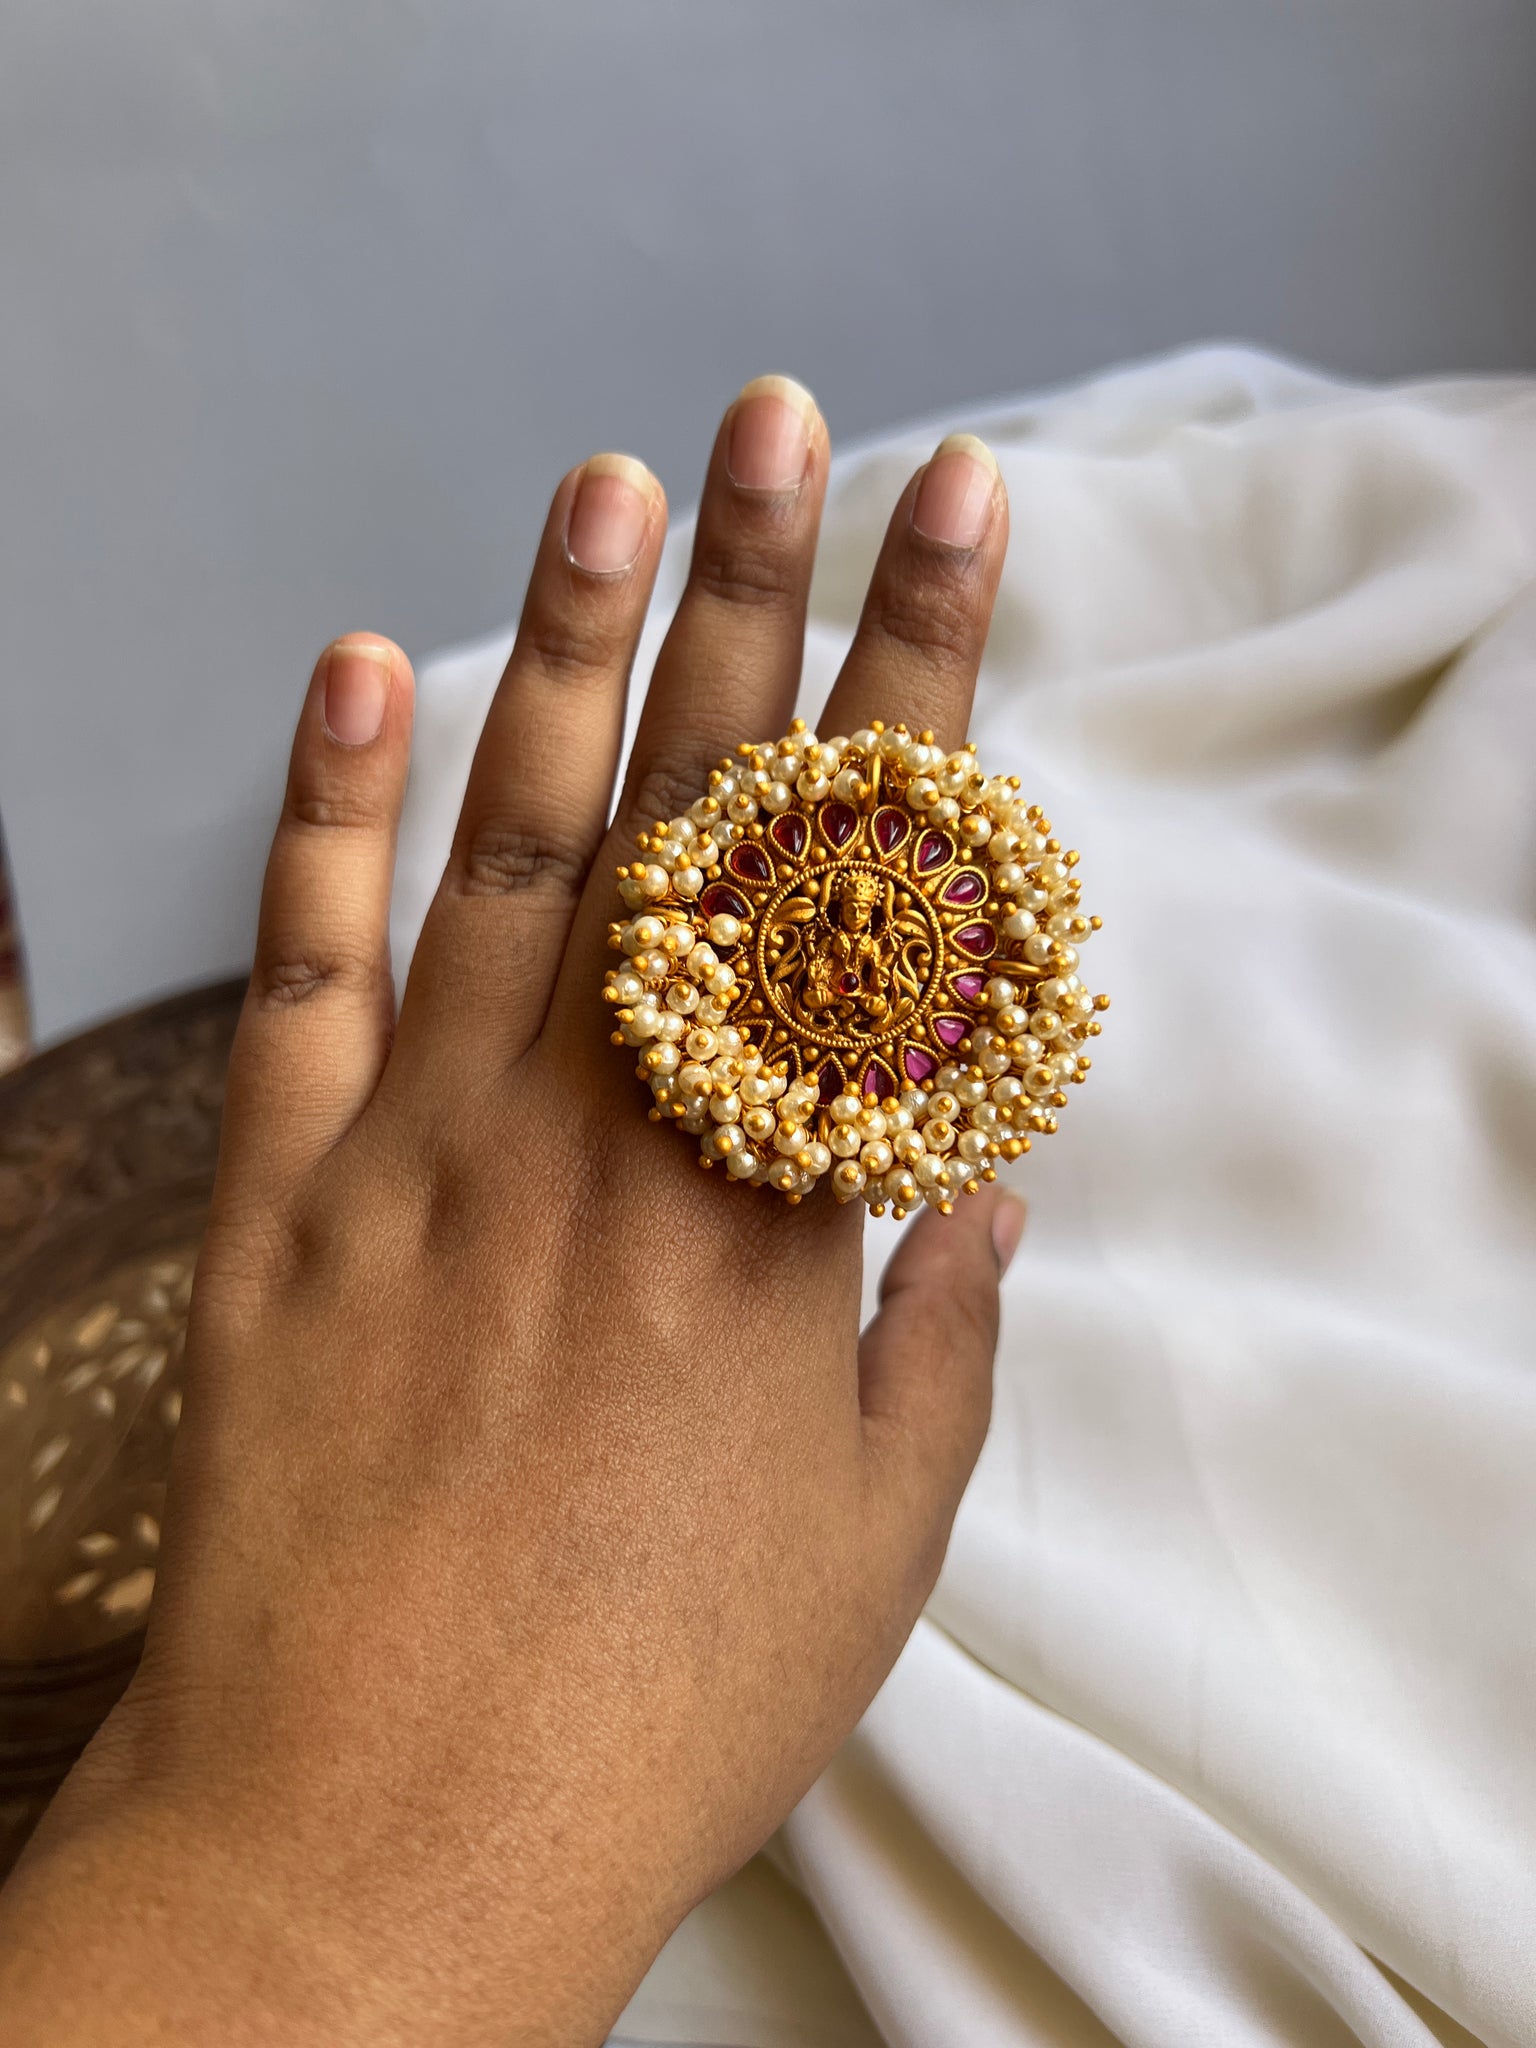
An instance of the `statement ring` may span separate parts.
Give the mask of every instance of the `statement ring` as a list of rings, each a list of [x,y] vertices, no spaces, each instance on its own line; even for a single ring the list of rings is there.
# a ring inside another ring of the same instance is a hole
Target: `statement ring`
[[[797,719],[783,740],[742,744],[710,774],[708,789],[686,814],[639,834],[637,861],[617,871],[624,916],[610,926],[610,944],[625,956],[605,977],[616,1044],[634,1050],[653,1099],[652,1120],[674,1122],[699,1141],[700,1164],[798,1201],[826,1177],[836,1197],[900,1216],[923,1201],[944,1212],[1057,1126],[1057,1113],[1091,1066],[1085,1050],[1110,999],[1088,992],[1078,972],[1080,946],[1102,921],[1081,913],[1076,851],[1064,851],[1039,807],[1021,802],[1018,778],[983,774],[973,744],[951,754],[900,723],[822,742]]]

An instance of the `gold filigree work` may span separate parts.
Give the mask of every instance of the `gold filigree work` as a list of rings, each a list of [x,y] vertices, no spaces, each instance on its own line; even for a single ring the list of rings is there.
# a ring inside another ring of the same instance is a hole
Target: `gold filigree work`
[[[658,1116],[701,1138],[701,1162],[797,1199],[828,1174],[837,1196],[903,1212],[921,1199],[943,1209],[1055,1126],[1067,1085],[1083,1080],[1090,1063],[1083,1050],[1108,999],[1089,994],[1077,973],[1079,946],[1100,921],[1081,914],[1074,853],[1064,853],[1039,808],[1019,801],[1017,778],[986,777],[971,746],[950,754],[898,724],[821,742],[798,722],[781,741],[744,745],[711,774],[709,790],[687,814],[639,835],[640,860],[618,871],[627,917],[611,927],[611,942],[627,956],[606,978],[620,1043],[635,1048]]]

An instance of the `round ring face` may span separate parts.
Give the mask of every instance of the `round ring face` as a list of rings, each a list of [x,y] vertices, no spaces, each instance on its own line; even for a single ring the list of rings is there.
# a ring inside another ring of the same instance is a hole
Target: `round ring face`
[[[1063,854],[1039,808],[1019,801],[1016,779],[985,776],[971,747],[946,755],[928,735],[876,725],[845,740],[819,741],[798,723],[782,741],[743,745],[711,775],[709,791],[685,815],[639,835],[640,859],[618,873],[626,916],[611,927],[611,942],[627,957],[606,978],[618,1044],[636,1048],[657,1119],[676,1121],[700,1140],[700,1163],[797,1200],[827,1176],[837,1197],[904,1212],[921,1200],[945,1210],[1055,1125],[1067,1085],[1084,1079],[1105,998],[1089,994],[1077,973],[1079,946],[1100,921],[1081,914],[1073,853]]]

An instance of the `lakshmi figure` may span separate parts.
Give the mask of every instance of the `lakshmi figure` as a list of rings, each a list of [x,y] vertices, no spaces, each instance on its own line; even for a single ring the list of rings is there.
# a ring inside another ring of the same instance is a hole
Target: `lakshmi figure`
[[[824,911],[807,895],[793,895],[782,906],[773,922],[784,947],[772,974],[780,999],[809,1026],[834,1024],[857,1035],[882,1031],[908,1015],[921,995],[932,955],[931,936],[921,917],[896,911],[893,886],[866,867],[852,867],[830,881]],[[875,914],[883,899],[884,915],[877,926]]]

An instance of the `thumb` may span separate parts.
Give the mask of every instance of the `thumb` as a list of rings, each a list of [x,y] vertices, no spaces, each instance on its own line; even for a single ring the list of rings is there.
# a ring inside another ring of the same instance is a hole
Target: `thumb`
[[[931,1491],[936,1484],[957,1501],[981,1448],[990,1414],[992,1369],[999,1324],[999,1282],[1019,1244],[1025,1221],[1025,1203],[1009,1189],[994,1187],[960,1203],[949,1218],[927,1208],[907,1230],[883,1278],[880,1310],[865,1332],[860,1344],[860,1391],[867,1432],[890,1440],[894,1455],[913,1459]]]

